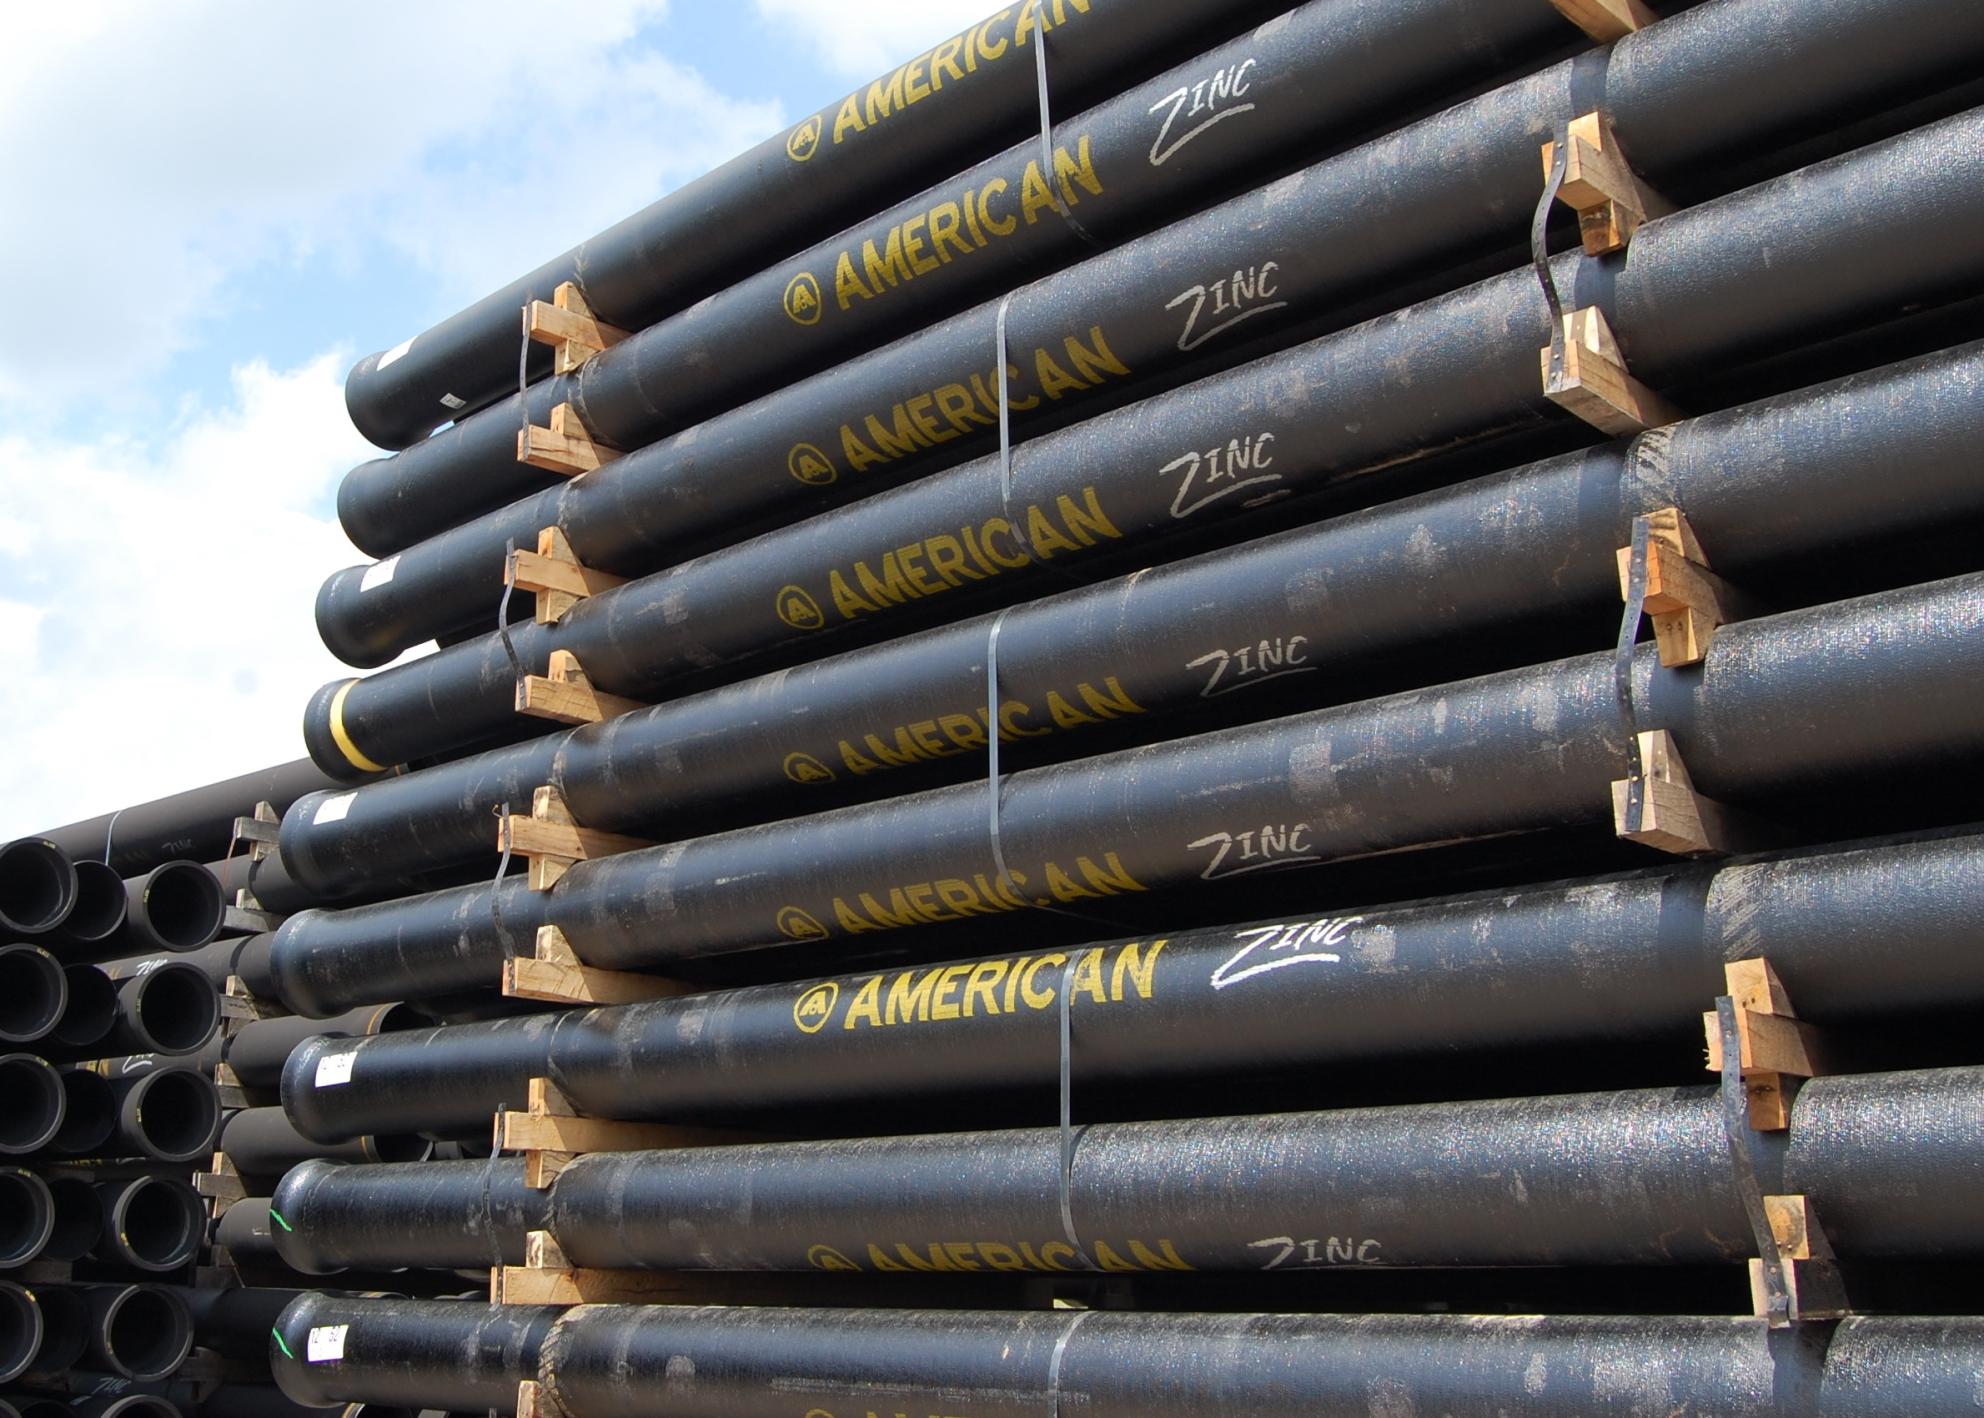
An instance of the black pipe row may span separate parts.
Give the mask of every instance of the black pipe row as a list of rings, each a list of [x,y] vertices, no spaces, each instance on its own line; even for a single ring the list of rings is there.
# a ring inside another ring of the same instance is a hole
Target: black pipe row
[[[396,551],[556,480],[517,461],[516,430],[524,418],[543,426],[555,404],[570,401],[588,427],[618,449],[637,447],[915,328],[930,326],[971,303],[1269,178],[1288,166],[1312,164],[1347,139],[1380,130],[1410,107],[1584,43],[1545,0],[1325,0],[1304,6],[1056,126],[1050,172],[1036,134],[871,219],[811,245],[602,353],[578,374],[546,381],[399,454],[352,470],[339,492],[340,518],[356,545],[375,554]],[[365,568],[353,568],[341,590],[362,608]],[[353,664],[381,664],[399,648],[369,647]],[[343,638],[327,642],[345,658]]]
[[[1105,918],[1110,897],[1443,842],[1610,822],[1610,784],[1627,776],[1626,738],[1615,697],[1613,655],[1608,651],[1013,774],[999,784],[1000,850],[995,857],[988,784],[964,784],[577,863],[549,893],[529,892],[521,882],[414,898],[386,913],[351,912],[365,928],[321,933],[302,958],[273,961],[286,993],[307,1000],[318,980],[344,1009],[354,981],[376,971],[410,997],[444,977],[487,985],[509,942],[527,949],[529,924],[557,924],[587,964],[636,969],[782,943],[823,957],[891,930],[1070,905]],[[1704,796],[1760,808],[1779,795],[1875,778],[1922,784],[1966,771],[1984,742],[1984,710],[1971,688],[1984,652],[1984,575],[1973,575],[1724,626],[1698,669],[1664,671],[1651,644],[1639,647],[1631,674],[1639,726],[1669,729]],[[453,957],[402,957],[407,939],[432,941]]]
[[[1968,833],[1704,865],[1672,865],[1639,874],[1496,895],[1338,909],[1329,915],[1148,937],[1073,950],[1029,949],[1022,929],[1008,954],[950,964],[918,965],[666,1000],[300,1045],[283,1078],[283,1105],[304,1134],[328,1142],[363,1134],[479,1128],[499,1106],[523,1107],[530,1077],[549,1076],[583,1109],[600,1116],[713,1119],[743,1111],[1049,1088],[1058,1074],[1060,976],[1074,957],[1072,1075],[1078,1084],[1176,1079],[1407,1055],[1461,1056],[1500,1045],[1566,1043],[1593,1034],[1640,1040],[1686,1027],[1723,988],[1724,962],[1762,954],[1773,962],[1805,1016],[1821,1021],[1896,1014],[1984,1000],[1984,970],[1970,946],[1973,923],[1984,910],[1984,838]],[[999,1008],[984,1008],[988,981]]]
[[[1725,578],[1850,544],[1916,535],[1984,513],[1984,490],[1971,474],[1973,448],[1984,435],[1984,344],[1971,344],[1465,484],[1014,608],[997,621],[1003,741],[1037,749],[1045,739],[1132,717],[1140,723],[1227,703],[1276,678],[1326,685],[1364,660],[1576,612],[1600,624],[1618,598],[1614,550],[1629,542],[1635,515],[1679,504]],[[550,782],[587,825],[665,840],[698,829],[785,816],[963,775],[983,759],[989,615],[364,787],[306,795],[284,817],[281,848],[295,875],[327,898],[355,894],[410,868],[438,869],[492,856],[491,813]],[[951,501],[975,480],[996,500],[996,469],[952,472],[826,521],[883,526],[862,536],[874,547],[891,541],[887,503]],[[1329,462],[1310,457],[1287,418],[1252,482],[1275,488]],[[1134,459],[1112,469],[1069,458],[1112,499],[1150,477]],[[320,918],[300,913],[280,929],[284,942],[317,930]],[[1796,520],[1775,515],[1787,504],[1808,509]]]
[[[890,199],[1037,131],[1034,33],[1045,21],[1053,102],[1063,114],[1273,11],[1259,0],[1055,0],[1011,5],[587,241],[392,350],[361,359],[347,378],[346,405],[359,432],[384,448],[403,448],[464,411],[477,409],[517,387],[519,308],[533,298],[549,301],[559,282],[575,281],[601,320],[637,330],[868,212]],[[528,377],[540,379],[551,367],[547,350],[532,350]]]
[[[990,468],[961,489],[911,489],[898,501],[917,515],[883,525],[880,541],[860,507],[822,527],[803,525],[582,600],[552,626],[517,625],[510,643],[527,672],[544,674],[553,650],[572,650],[600,689],[637,698],[671,697],[717,671],[738,678],[748,657],[837,626],[836,635],[886,633],[887,608],[944,592],[950,579],[1007,600],[1023,594],[1022,579],[981,574],[1015,563],[1079,564],[1083,546],[1100,551],[1149,529],[1171,529],[1191,488],[1151,474],[1163,455],[1224,445],[1183,440],[1170,412],[1191,424],[1216,407],[1219,432],[1232,431],[1236,406],[1252,421],[1283,392],[1329,435],[1317,472],[1356,466],[1567,417],[1544,397],[1536,352],[1550,341],[1549,313],[1533,271],[1526,267],[1298,349],[1275,369],[1240,370],[1165,405],[1086,425],[1061,441],[1083,468],[1118,465],[1138,476],[1107,481],[1091,473],[1075,493],[1048,496],[1071,481],[1064,467],[1036,501],[1005,504]],[[1706,375],[1789,341],[1867,324],[1974,289],[1984,270],[1977,244],[1933,234],[1984,223],[1984,113],[1980,109],[1645,226],[1625,263],[1566,254],[1553,267],[1566,300],[1605,311],[1636,374],[1654,383]],[[320,766],[408,760],[519,732],[514,668],[501,639],[492,634],[356,681],[327,684],[305,710],[305,737]],[[957,571],[909,581],[898,560],[893,590],[871,570],[941,531],[958,542]],[[1755,242],[1769,231],[1772,260],[1758,266]],[[1408,382],[1415,394],[1384,401],[1385,386]],[[1132,485],[1128,498],[1104,496],[1103,481]],[[1024,522],[1031,555],[1021,557],[1016,526]],[[1894,245],[1906,241],[1910,260],[1891,260]],[[976,557],[963,548],[979,526]],[[1135,429],[1128,450],[1117,431]]]
[[[1717,1089],[1713,1086],[1081,1127],[1065,1165],[1056,1128],[582,1155],[560,1172],[535,1216],[517,1162],[354,1167],[307,1164],[285,1178],[271,1203],[285,1220],[275,1247],[305,1273],[409,1263],[453,1267],[493,1263],[530,1229],[549,1229],[569,1262],[582,1267],[904,1273],[1213,1271],[1264,1272],[1336,1267],[1708,1264],[1742,1259],[1755,1252],[1729,1156]],[[1809,1197],[1845,1257],[1956,1256],[1984,1251],[1983,1069],[1951,1069],[1816,1079],[1797,1093],[1788,1140],[1765,1160],[1764,1190]]]
[[[46,1179],[21,1167],[0,1167],[0,1202],[4,1202],[4,1234],[0,1234],[0,1268],[12,1268],[37,1260],[72,1262],[86,1257],[158,1274],[178,1269],[193,1261],[205,1228],[205,1205],[189,1184],[175,1177],[146,1175],[93,1182],[87,1173],[64,1172]]]
[[[1018,433],[1115,396],[1135,382],[1188,372],[1214,352],[1257,348],[1392,309],[1382,294],[1457,259],[1481,263],[1516,248],[1541,188],[1536,149],[1549,128],[1603,103],[1630,157],[1657,182],[1678,180],[1711,197],[1719,162],[1768,149],[1768,137],[1830,127],[1863,108],[1931,91],[1984,49],[1984,21],[1934,0],[1737,0],[1696,8],[1594,54],[1512,84],[1017,292],[1007,313]],[[340,573],[319,594],[318,624],[327,644],[352,664],[376,665],[398,650],[494,615],[505,543],[533,546],[540,527],[561,525],[584,563],[636,576],[738,541],[741,532],[810,515],[993,446],[996,301],[777,393],[367,569]],[[1913,268],[1926,281],[1950,249],[1919,224],[1908,262],[1851,256],[1730,294],[1726,312],[1707,291],[1644,331],[1631,263],[1612,317],[1638,367],[1673,375],[1766,343],[1772,324],[1800,325],[1825,305],[1808,282],[1839,283],[1842,304]],[[1410,395],[1365,443],[1423,449],[1489,424],[1553,417],[1538,397],[1530,320],[1548,327],[1541,296],[1527,279],[1493,349],[1519,333],[1520,377],[1493,389],[1493,417],[1451,403],[1464,389],[1423,369]],[[1168,413],[1154,468],[1275,426],[1255,373]],[[1387,387],[1368,331],[1362,356],[1316,379],[1326,346],[1313,352],[1298,414],[1314,402],[1371,416]],[[1749,259],[1756,231],[1786,227],[1796,201],[1826,194],[1771,190],[1771,206],[1733,209],[1719,237],[1732,248],[1694,273],[1761,277]],[[514,447],[494,447],[471,467],[478,492],[515,473]],[[378,762],[398,761],[399,749],[347,719],[358,749]],[[1920,200],[1904,181],[1874,180],[1891,205]],[[1941,202],[1975,189],[1954,172],[1933,185]],[[1121,433],[1087,446],[1106,464],[1124,453]],[[910,541],[959,526],[934,511]],[[1851,209],[1826,202],[1828,212],[1796,212],[1796,220],[1835,221]],[[335,776],[346,759],[317,746],[312,757]],[[513,441],[519,418],[491,416],[490,426]],[[1329,26],[1345,6],[1317,7]]]
[[[268,801],[280,812],[305,793],[333,785],[307,758],[298,760],[55,828],[41,834],[79,863],[90,859],[111,866],[119,875],[140,874],[171,860],[186,859],[205,861],[221,858],[228,851],[235,818],[251,816],[258,802]]]
[[[518,1378],[535,1377],[572,1418],[787,1418],[884,1412],[1023,1416],[1076,1411],[1098,1418],[1205,1418],[1254,1412],[1360,1418],[1372,1414],[1439,1413],[1451,1418],[1579,1418],[1647,1412],[1741,1413],[1759,1418],[1847,1418],[1971,1412],[1984,1351],[1984,1320],[1857,1317],[1792,1333],[1772,1332],[1762,1320],[1688,1317],[1523,1317],[1153,1314],[1102,1311],[964,1312],[590,1305],[568,1311],[303,1296],[283,1314],[273,1366],[281,1388],[299,1403],[470,1401],[510,1413]],[[310,1333],[344,1325],[341,1359],[311,1363],[304,1355]]]
[[[46,1150],[67,1156],[140,1156],[162,1161],[185,1162],[210,1152],[221,1121],[218,1095],[212,1077],[195,1069],[143,1054],[97,1061],[89,1068],[58,1069],[37,1055],[14,1053],[0,1056],[0,1155],[22,1156]]]

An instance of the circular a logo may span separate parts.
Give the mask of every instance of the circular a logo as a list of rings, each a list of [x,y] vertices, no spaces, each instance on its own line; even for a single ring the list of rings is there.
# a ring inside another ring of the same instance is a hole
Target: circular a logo
[[[789,157],[796,162],[806,162],[816,152],[822,133],[822,118],[817,114],[803,121],[792,130],[787,139],[786,148]]]
[[[815,756],[804,752],[793,752],[786,757],[783,764],[783,770],[788,779],[798,784],[809,785],[834,782],[836,776],[830,768]]]
[[[775,604],[779,619],[793,629],[807,631],[821,629],[824,624],[824,617],[816,600],[800,586],[789,584],[778,591]]]
[[[859,1267],[843,1253],[832,1247],[821,1244],[810,1248],[807,1254],[808,1263],[820,1270],[836,1272],[859,1272]]]
[[[837,471],[831,462],[818,447],[809,443],[798,443],[791,449],[788,459],[788,471],[797,480],[810,486],[826,486],[837,480]]]
[[[838,1000],[839,986],[832,980],[811,987],[794,1002],[793,1011],[794,1024],[803,1032],[810,1035],[819,1032],[830,1020]]]
[[[820,288],[816,278],[809,272],[803,271],[791,278],[784,292],[783,303],[785,311],[792,320],[802,325],[810,326],[819,322],[823,312]]]
[[[801,908],[789,906],[780,911],[776,919],[776,925],[781,934],[794,941],[809,941],[825,939],[828,933],[815,917]]]

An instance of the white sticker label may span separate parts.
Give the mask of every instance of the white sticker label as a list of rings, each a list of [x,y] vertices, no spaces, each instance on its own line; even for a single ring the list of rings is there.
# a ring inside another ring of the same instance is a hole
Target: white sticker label
[[[439,402],[450,411],[458,411],[465,407],[467,401],[450,393],[444,393],[440,398]]]
[[[348,1051],[342,1053],[324,1056],[319,1059],[315,1073],[315,1085],[320,1088],[345,1084],[351,1080],[356,1057],[355,1052]]]
[[[319,805],[312,818],[313,825],[325,825],[341,821],[346,817],[356,795],[356,792],[348,792],[324,800]]]
[[[415,337],[408,339],[380,356],[376,369],[382,371],[409,352],[414,342]]]
[[[395,574],[399,557],[395,555],[373,565],[366,570],[361,577],[360,588],[361,592],[366,592],[391,582]]]
[[[348,1324],[314,1327],[309,1331],[306,1348],[307,1362],[315,1363],[339,1361],[343,1357]]]

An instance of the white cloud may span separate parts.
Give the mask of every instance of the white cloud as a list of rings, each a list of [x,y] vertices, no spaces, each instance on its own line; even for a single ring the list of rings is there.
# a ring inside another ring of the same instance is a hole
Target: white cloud
[[[0,400],[110,399],[198,340],[205,314],[229,300],[228,281],[255,264],[325,256],[359,265],[382,244],[411,255],[433,272],[434,318],[484,293],[782,127],[777,105],[731,102],[691,72],[632,43],[641,25],[665,13],[666,0],[596,0],[567,15],[524,0],[355,0],[329,5],[190,0],[164,5],[122,0],[66,0],[61,6],[0,5],[0,48],[17,57],[0,92],[0,203],[0,264],[15,291],[37,290],[57,305],[32,336],[0,349]]]
[[[757,8],[768,21],[787,25],[809,40],[828,64],[852,82],[868,79],[884,73],[1001,7],[986,0],[833,0],[756,0]]]
[[[0,428],[0,554],[0,657],[11,671],[0,683],[0,724],[6,725],[7,754],[0,758],[0,840],[301,756],[300,714],[308,694],[344,670],[318,643],[311,614],[315,593],[325,574],[358,558],[332,518],[319,512],[342,472],[366,450],[345,419],[340,386],[349,351],[332,351],[288,372],[255,363],[235,369],[230,407],[190,412],[153,449],[120,437],[70,442],[53,429]]]

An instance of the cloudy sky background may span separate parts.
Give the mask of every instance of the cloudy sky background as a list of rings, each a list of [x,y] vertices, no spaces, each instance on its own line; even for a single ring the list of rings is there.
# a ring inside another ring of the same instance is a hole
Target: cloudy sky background
[[[389,347],[996,7],[988,0],[603,0],[553,10],[524,0],[350,0],[338,5],[272,5],[256,0],[66,0],[62,6],[0,5],[0,192],[0,268],[16,309],[0,351],[0,558],[0,840],[301,756],[301,707],[316,686],[347,671],[318,644],[310,609],[323,576],[362,559],[338,529],[332,499],[344,470],[374,453],[344,416],[341,381],[356,355]]]

